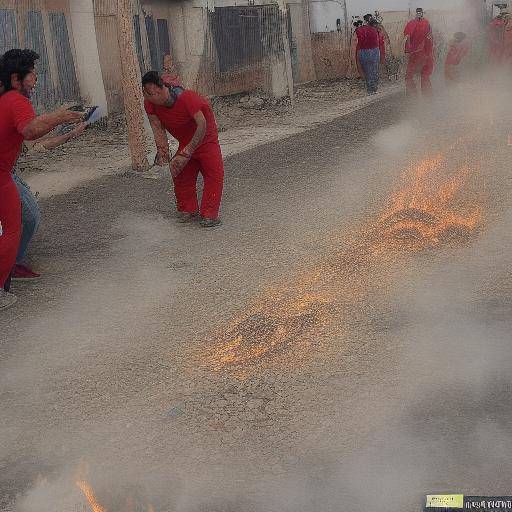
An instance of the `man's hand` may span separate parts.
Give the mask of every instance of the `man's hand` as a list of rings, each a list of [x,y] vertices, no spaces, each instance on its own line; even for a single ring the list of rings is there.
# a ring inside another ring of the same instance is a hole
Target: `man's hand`
[[[82,112],[73,111],[66,109],[60,109],[55,112],[60,124],[70,124],[82,122],[84,113]]]
[[[87,126],[87,122],[81,122],[74,128],[69,132],[69,138],[72,139],[76,138],[83,134]]]
[[[190,160],[190,158],[188,158],[183,155],[177,154],[179,155],[174,156],[171,161],[170,164],[170,169],[171,175],[173,178],[177,177],[187,164]]]

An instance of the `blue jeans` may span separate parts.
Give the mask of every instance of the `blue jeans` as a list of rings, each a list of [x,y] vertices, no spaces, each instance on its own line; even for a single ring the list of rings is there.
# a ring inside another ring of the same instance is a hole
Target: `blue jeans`
[[[379,47],[374,49],[365,49],[359,50],[359,57],[365,76],[368,94],[377,92],[379,80],[380,68],[380,51]]]
[[[13,179],[17,187],[20,197],[22,205],[22,230],[19,248],[16,259],[16,263],[19,264],[23,263],[26,255],[29,243],[35,234],[40,223],[40,211],[38,205],[37,200],[26,183],[14,172],[13,175]]]

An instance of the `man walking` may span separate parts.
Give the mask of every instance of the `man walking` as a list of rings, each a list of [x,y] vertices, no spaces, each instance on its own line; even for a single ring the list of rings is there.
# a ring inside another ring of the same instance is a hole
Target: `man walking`
[[[371,13],[364,16],[366,24],[357,28],[356,33],[358,40],[359,57],[366,81],[368,95],[376,94],[378,89],[379,77],[380,54],[379,45],[379,34],[377,28],[377,21],[373,19]]]
[[[142,77],[145,109],[153,131],[157,150],[158,164],[169,163],[177,204],[179,222],[187,222],[197,218],[198,210],[201,218],[200,223],[201,227],[213,227],[220,224],[219,213],[223,187],[224,173],[223,160],[218,138],[218,131],[213,111],[207,100],[193,91],[167,87],[157,72],[151,70]],[[166,130],[179,142],[179,150],[169,162],[169,150]],[[201,172],[204,184],[200,209],[198,209],[198,203],[196,186],[199,172]]]
[[[406,92],[411,95],[415,95],[417,91],[414,77],[417,73],[421,73],[421,91],[424,96],[429,96],[433,93],[430,79],[434,66],[434,57],[433,53],[434,47],[431,26],[429,22],[424,16],[424,12],[421,7],[416,10],[416,18],[408,22],[404,30],[405,44],[405,53],[409,55],[408,65],[406,75]]]

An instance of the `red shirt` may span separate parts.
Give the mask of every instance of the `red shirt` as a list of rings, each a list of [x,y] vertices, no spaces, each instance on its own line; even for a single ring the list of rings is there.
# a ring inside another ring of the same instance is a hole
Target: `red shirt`
[[[445,63],[447,65],[459,65],[462,60],[470,53],[470,45],[466,42],[462,42],[458,43],[452,43],[448,52]]]
[[[20,152],[23,140],[21,132],[26,126],[36,115],[32,105],[29,99],[17,91],[11,90],[0,96],[0,184],[9,180],[12,171]]]
[[[379,34],[376,28],[372,27],[368,25],[363,26],[359,27],[355,31],[358,38],[358,43],[357,48],[358,50],[379,48]]]
[[[197,129],[197,125],[194,119],[194,115],[201,111],[206,119],[207,127],[205,136],[202,142],[196,151],[203,147],[205,144],[212,143],[218,144],[218,131],[213,111],[208,101],[197,93],[189,90],[184,90],[178,97],[172,107],[158,106],[151,103],[145,100],[144,104],[147,115],[156,115],[159,119],[165,129],[179,142],[179,150],[183,149],[191,140]]]
[[[406,53],[414,53],[422,51],[426,53],[432,53],[433,49],[432,30],[429,21],[426,19],[415,19],[408,22],[404,30],[404,35],[409,37],[405,48]]]

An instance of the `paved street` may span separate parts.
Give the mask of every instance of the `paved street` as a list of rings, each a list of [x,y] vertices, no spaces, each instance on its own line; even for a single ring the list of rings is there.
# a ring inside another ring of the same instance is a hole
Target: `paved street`
[[[423,495],[441,490],[472,494],[511,494],[512,447],[511,360],[512,276],[510,268],[512,184],[510,178],[512,147],[506,146],[511,119],[498,94],[476,94],[461,99],[455,94],[448,101],[408,104],[400,93],[310,130],[227,158],[223,226],[210,231],[175,223],[169,180],[147,180],[130,173],[108,176],[42,201],[43,225],[31,252],[44,276],[38,283],[17,285],[18,305],[0,316],[0,438],[0,509],[41,512],[92,510],[83,492],[89,484],[96,494],[96,511],[270,512],[291,511],[390,512],[420,510]]]

